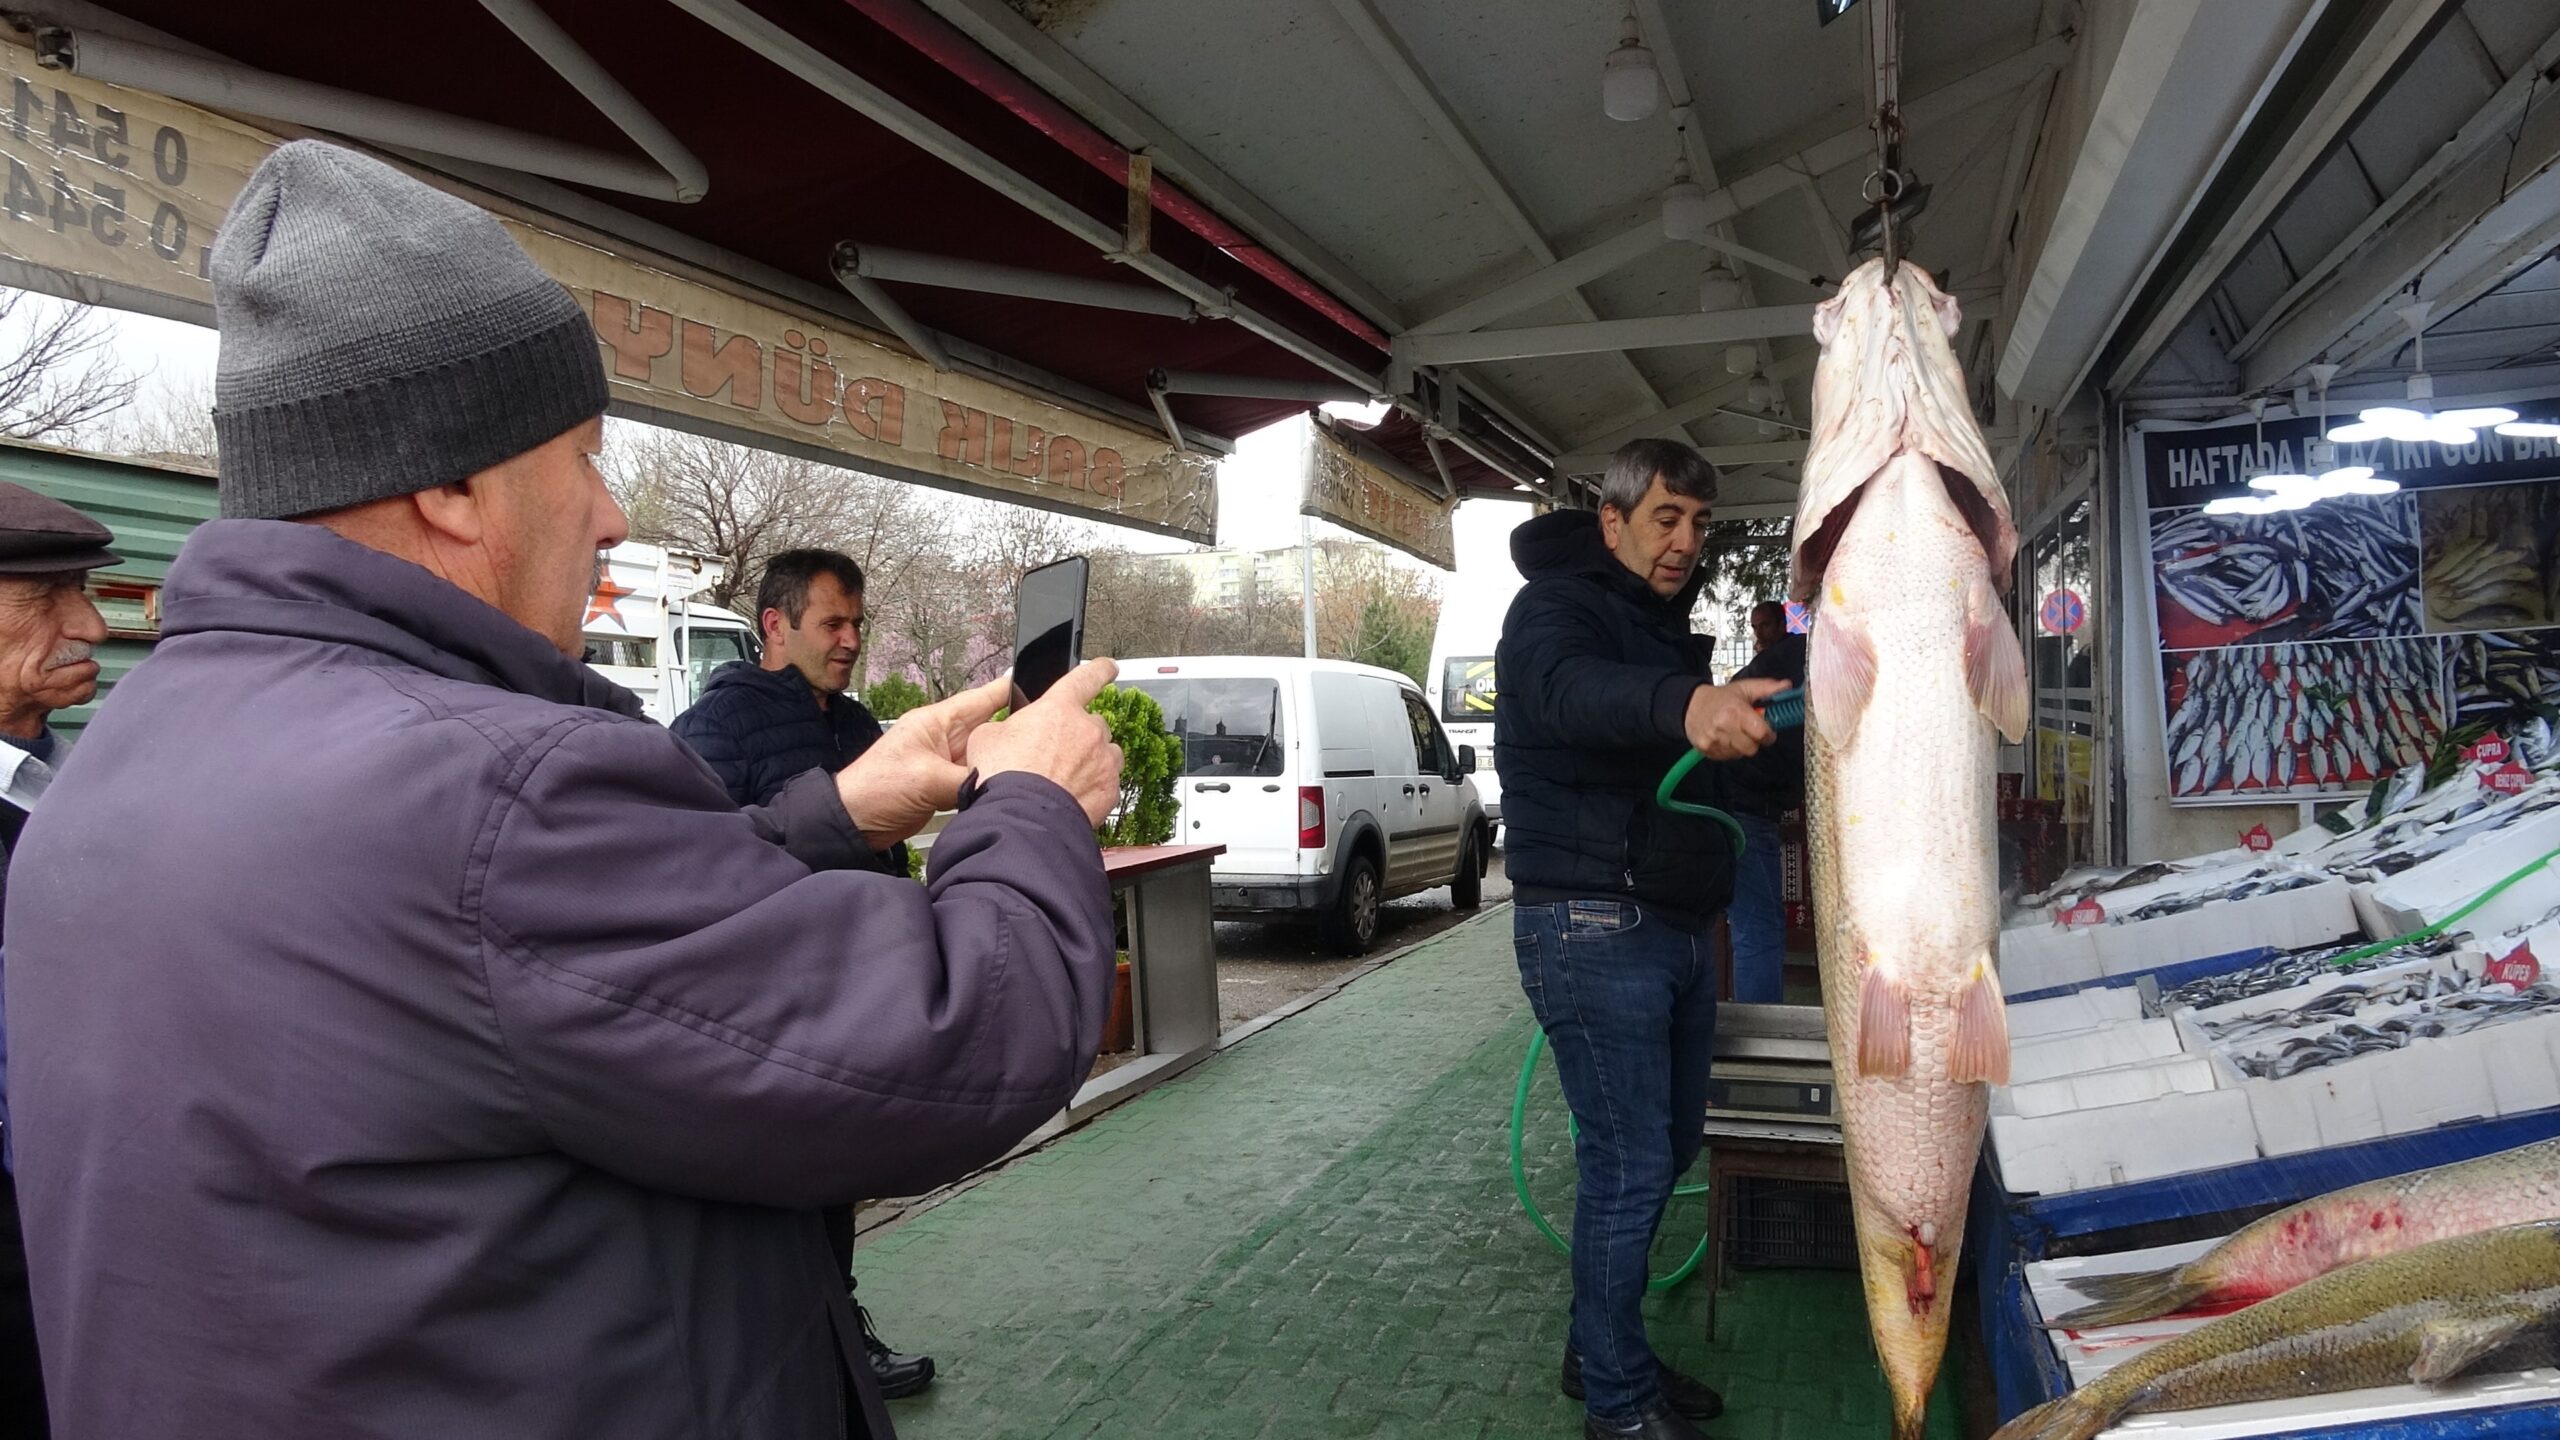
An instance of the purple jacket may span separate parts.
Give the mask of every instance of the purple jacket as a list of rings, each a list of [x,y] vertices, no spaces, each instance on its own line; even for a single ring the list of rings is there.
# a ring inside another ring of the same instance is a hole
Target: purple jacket
[[[705,766],[622,693],[504,616],[418,568],[302,524],[228,519],[199,527],[168,575],[163,641],[104,704],[13,855],[5,939],[12,1129],[48,1388],[59,1440],[475,1436],[831,1440],[844,1432],[840,1332],[852,1322],[815,1211],[867,1197],[913,1194],[988,1162],[1061,1107],[1092,1062],[1111,988],[1114,933],[1094,836],[1072,798],[1042,779],[1008,774],[983,787],[941,836],[929,887],[866,871],[810,869],[862,843],[822,775],[742,813]],[[890,1434],[866,1365],[855,1366],[872,1434]]]

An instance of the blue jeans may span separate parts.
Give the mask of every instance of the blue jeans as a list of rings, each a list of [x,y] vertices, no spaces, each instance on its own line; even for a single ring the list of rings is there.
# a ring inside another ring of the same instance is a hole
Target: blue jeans
[[[1573,1300],[1569,1338],[1581,1356],[1588,1413],[1608,1423],[1632,1420],[1658,1399],[1658,1362],[1646,1339],[1642,1315],[1651,1246],[1675,1180],[1700,1153],[1715,1010],[1715,973],[1707,937],[1676,929],[1631,903],[1597,898],[1519,907],[1515,913],[1515,950],[1524,989],[1546,1034],[1578,1129],[1576,1205],[1571,1235]]]
[[[1727,914],[1732,948],[1732,999],[1738,1003],[1782,1004],[1785,933],[1779,829],[1775,822],[1747,815],[1735,816],[1748,841],[1736,869],[1734,895]]]

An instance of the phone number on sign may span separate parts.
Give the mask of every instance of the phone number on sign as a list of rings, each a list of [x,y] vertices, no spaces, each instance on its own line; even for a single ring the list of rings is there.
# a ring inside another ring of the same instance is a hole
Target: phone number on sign
[[[22,75],[12,75],[9,109],[1,127],[10,143],[5,181],[0,183],[0,213],[18,224],[42,225],[61,237],[85,235],[91,245],[113,251],[146,245],[160,260],[192,267],[198,280],[209,273],[209,228],[193,224],[180,204],[140,186],[176,190],[188,184],[192,170],[189,137],[175,126],[155,126],[146,145],[136,140],[128,114],[105,104],[86,104],[59,87],[41,85]],[[113,173],[82,183],[73,176],[85,165]]]

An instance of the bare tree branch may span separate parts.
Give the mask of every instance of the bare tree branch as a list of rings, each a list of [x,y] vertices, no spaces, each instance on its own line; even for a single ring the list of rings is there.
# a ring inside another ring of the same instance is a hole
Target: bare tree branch
[[[39,298],[22,291],[0,290],[0,435],[23,440],[66,440],[98,419],[131,403],[139,379],[123,365],[113,348],[114,334],[104,315],[95,308]]]

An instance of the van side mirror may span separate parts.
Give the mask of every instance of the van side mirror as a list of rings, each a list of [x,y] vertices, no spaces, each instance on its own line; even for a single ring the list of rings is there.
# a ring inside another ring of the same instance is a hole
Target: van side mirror
[[[1477,752],[1473,746],[1461,744],[1457,751],[1457,767],[1460,775],[1472,775],[1478,772],[1478,763]]]

